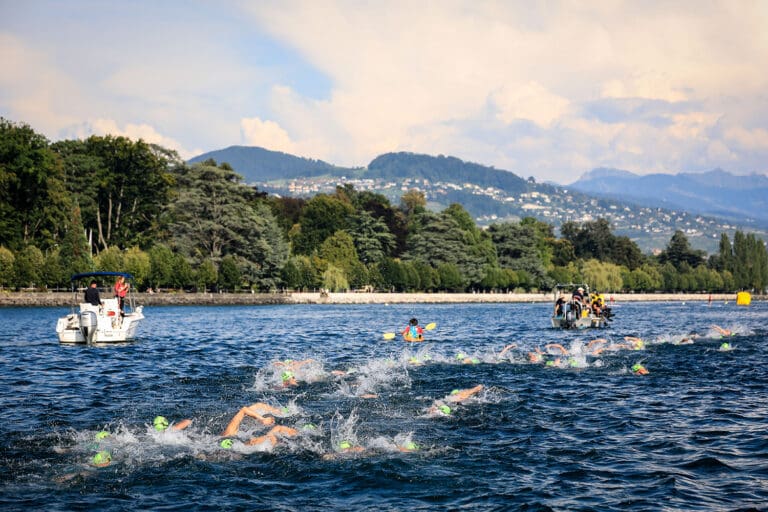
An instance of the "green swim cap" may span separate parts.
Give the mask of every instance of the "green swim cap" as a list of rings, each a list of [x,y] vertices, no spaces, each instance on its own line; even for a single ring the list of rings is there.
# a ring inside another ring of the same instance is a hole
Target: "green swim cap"
[[[553,360],[549,360],[547,361],[546,361],[545,365],[548,366],[554,366],[555,364]]]
[[[100,440],[110,436],[110,433],[106,431],[100,431],[95,435],[95,439],[98,440]]]
[[[404,447],[407,450],[414,451],[419,450],[419,446],[414,442],[410,441],[405,444]]]
[[[343,450],[350,449],[352,446],[350,442],[346,441],[341,441],[339,444],[339,448]]]
[[[111,461],[111,455],[109,451],[100,451],[94,455],[91,460],[92,464],[98,466],[108,465]]]
[[[294,376],[293,372],[289,371],[284,371],[286,372],[283,372],[281,377],[283,381],[285,381],[289,380],[294,377]]]
[[[169,426],[169,422],[168,421],[165,417],[161,416],[156,416],[153,421],[154,427],[157,431],[162,431],[166,430]]]
[[[302,426],[302,430],[316,430],[317,427],[313,424],[312,423],[308,423]]]
[[[448,406],[443,404],[439,406],[439,410],[444,414],[449,415],[451,412],[451,408]]]
[[[474,357],[472,358],[471,359],[471,363],[474,364],[479,364],[480,362],[480,360],[478,358]]]
[[[568,362],[569,366],[574,367],[578,366],[578,361],[574,358],[569,358]]]
[[[467,357],[463,352],[458,352],[456,356],[457,359],[463,359]]]
[[[455,395],[459,393],[459,390],[457,389],[453,389],[455,390],[452,390],[450,394],[453,395]]]
[[[288,414],[290,413],[290,409],[287,407],[283,407],[281,410],[282,413],[284,414]]]
[[[233,440],[228,438],[226,438],[221,440],[219,444],[221,448],[227,449],[231,449],[233,444]]]
[[[642,364],[641,366],[638,362],[637,364],[634,364],[631,368],[632,371],[635,372],[640,371],[642,368]]]
[[[720,347],[722,349],[729,349],[731,348],[730,343],[726,342],[723,342]]]

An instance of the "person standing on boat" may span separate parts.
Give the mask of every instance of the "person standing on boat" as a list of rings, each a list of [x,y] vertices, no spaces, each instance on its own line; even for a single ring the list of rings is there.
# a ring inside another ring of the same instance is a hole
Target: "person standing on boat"
[[[96,280],[92,280],[88,288],[86,289],[84,297],[85,302],[90,304],[94,306],[101,306],[101,301],[97,283]]]
[[[126,296],[127,292],[130,287],[130,284],[126,282],[124,276],[119,276],[114,286],[115,297],[118,299],[118,304],[121,316],[124,316],[124,300]]]
[[[578,287],[572,294],[571,300],[572,304],[572,307],[574,307],[577,319],[583,315],[581,313],[584,308],[588,306],[585,299],[584,294],[584,287]]]
[[[566,303],[566,298],[565,294],[561,292],[555,304],[555,309],[554,313],[555,317],[562,317],[565,312],[564,308]]]

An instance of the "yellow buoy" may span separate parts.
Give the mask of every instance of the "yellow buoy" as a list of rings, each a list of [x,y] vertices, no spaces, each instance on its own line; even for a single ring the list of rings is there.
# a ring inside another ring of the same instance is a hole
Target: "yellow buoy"
[[[751,301],[751,296],[749,292],[738,292],[737,295],[737,305],[743,306],[747,306],[750,305]]]

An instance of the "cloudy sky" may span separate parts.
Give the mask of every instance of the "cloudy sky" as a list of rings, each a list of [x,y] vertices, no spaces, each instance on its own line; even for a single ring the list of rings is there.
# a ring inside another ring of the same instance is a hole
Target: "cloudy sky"
[[[175,149],[185,158],[232,145],[254,145],[347,166],[364,166],[381,153],[396,151],[449,155],[544,180],[569,183],[594,167],[614,167],[638,173],[704,171],[719,167],[736,174],[768,173],[768,1],[520,1],[388,0],[380,1],[280,0],[226,1],[164,0],[0,0],[0,117],[27,124],[53,141],[104,133],[140,138]]]

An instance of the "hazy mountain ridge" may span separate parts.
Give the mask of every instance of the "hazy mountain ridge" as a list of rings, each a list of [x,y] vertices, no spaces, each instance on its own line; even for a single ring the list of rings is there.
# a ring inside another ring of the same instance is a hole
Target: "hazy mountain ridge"
[[[341,176],[353,173],[354,169],[339,167],[323,161],[294,156],[286,153],[268,150],[260,147],[244,146],[231,146],[223,149],[210,151],[190,159],[190,163],[202,162],[209,159],[213,159],[219,164],[225,162],[231,165],[244,179],[246,183],[326,175]]]
[[[637,176],[627,171],[612,169],[596,169],[588,173],[578,183],[565,186],[522,179],[514,173],[444,155],[434,156],[404,152],[383,154],[375,158],[367,168],[345,168],[322,162],[258,148],[235,146],[196,157],[191,162],[213,158],[218,163],[227,162],[250,183],[264,191],[281,195],[310,197],[318,193],[332,193],[337,185],[350,183],[359,190],[369,190],[386,195],[395,205],[406,190],[416,188],[424,192],[430,209],[439,210],[454,202],[462,204],[480,226],[530,216],[558,227],[566,221],[585,222],[602,217],[611,221],[616,234],[631,237],[645,252],[665,247],[675,230],[685,231],[693,247],[711,252],[716,251],[720,236],[725,231],[731,236],[736,229],[755,232],[764,237],[765,231],[755,219],[733,214],[733,207],[724,208],[698,189],[708,189],[711,181],[729,181],[729,174],[719,171],[702,185],[693,178],[683,185],[671,175],[665,175],[652,185],[657,187],[651,197],[614,197],[615,183],[636,183]],[[687,197],[714,213],[706,217],[680,205],[680,198]],[[661,184],[673,192],[661,194]],[[741,188],[738,195],[752,192]]]
[[[768,225],[768,177],[757,174],[744,176],[734,175],[719,169],[701,173],[659,174],[637,175],[627,171],[601,168],[588,172],[569,186],[583,192],[624,201],[628,201],[674,209],[682,209],[698,214],[718,216],[736,221],[754,219],[763,226]]]

